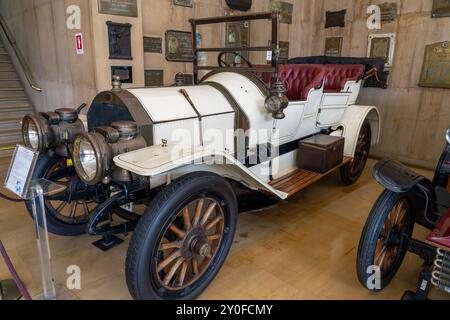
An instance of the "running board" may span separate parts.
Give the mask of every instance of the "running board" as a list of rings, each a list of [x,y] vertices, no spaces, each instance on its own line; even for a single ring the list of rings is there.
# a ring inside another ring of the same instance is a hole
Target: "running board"
[[[329,171],[325,173],[321,173],[300,169],[294,171],[287,175],[275,180],[269,183],[271,186],[279,191],[286,193],[290,196],[295,194],[333,172],[337,169],[351,162],[352,158],[350,157],[344,157],[344,161],[339,165],[335,167]]]

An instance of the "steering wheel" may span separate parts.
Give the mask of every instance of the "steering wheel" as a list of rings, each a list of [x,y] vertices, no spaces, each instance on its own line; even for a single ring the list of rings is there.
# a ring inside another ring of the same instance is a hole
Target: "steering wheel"
[[[236,59],[238,57],[244,61],[247,65],[249,68],[253,68],[253,66],[251,62],[246,58],[239,53],[237,52],[222,52],[219,54],[218,61],[218,65],[221,67],[237,67],[238,64],[235,62],[234,63],[230,64],[228,63],[223,59],[224,55],[229,54],[233,54],[234,56],[234,62]]]

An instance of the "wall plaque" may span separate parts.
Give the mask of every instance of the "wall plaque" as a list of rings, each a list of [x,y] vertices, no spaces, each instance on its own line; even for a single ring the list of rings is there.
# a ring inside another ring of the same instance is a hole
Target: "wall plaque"
[[[448,17],[450,17],[450,0],[434,0],[433,2],[432,15],[433,18]]]
[[[158,37],[144,37],[144,52],[147,53],[158,53],[162,54],[162,38]]]
[[[116,75],[120,77],[122,83],[133,83],[133,78],[132,67],[130,66],[112,66],[111,69],[111,78]]]
[[[382,59],[386,62],[385,67],[392,67],[394,55],[396,39],[396,35],[392,33],[390,34],[374,34],[369,36],[368,52],[367,55],[370,58],[375,58]]]
[[[173,0],[173,4],[178,6],[191,7],[192,9],[193,5],[193,0]]]
[[[293,16],[293,4],[291,3],[285,2],[278,0],[270,0],[269,8],[272,12],[277,10],[280,14],[280,21],[281,23],[292,24]]]
[[[325,56],[336,57],[340,57],[342,52],[342,49],[343,37],[330,37],[325,39]]]
[[[184,85],[188,86],[189,85],[193,85],[193,75],[191,74],[183,74],[184,78]]]
[[[250,23],[247,21],[239,21],[237,22],[231,22],[226,24],[226,47],[250,47]],[[234,60],[238,57],[232,54],[226,54],[226,62],[231,65],[237,63],[239,64],[243,62]],[[242,51],[244,52],[239,52],[244,58],[249,59],[249,51]]]
[[[380,5],[381,13],[381,21],[387,23],[395,21],[397,17],[398,13],[398,3],[387,3],[387,2]]]
[[[168,30],[165,35],[165,51],[166,59],[169,61],[188,62],[192,62],[194,58],[192,42],[193,41],[192,32],[177,31],[173,30]]]
[[[344,10],[338,11],[333,12],[329,11],[326,12],[326,21],[325,28],[338,27],[345,27],[345,19],[347,10],[345,8]]]
[[[164,85],[164,71],[162,70],[146,70],[144,71],[145,75],[145,86],[148,87],[163,87]]]
[[[447,41],[433,44],[426,46],[424,62],[421,76],[419,85],[423,87],[442,88],[450,89],[450,43]]]
[[[127,23],[127,24],[116,23],[108,20],[107,24],[108,28],[109,48],[109,52],[110,54],[109,59],[132,60],[131,47],[131,29],[132,25]]]
[[[282,64],[287,64],[289,59],[289,54],[290,42],[286,41],[280,41],[279,43],[280,49],[280,53],[278,62]]]
[[[98,12],[104,14],[115,15],[133,17],[138,17],[138,11],[137,0],[98,0]]]

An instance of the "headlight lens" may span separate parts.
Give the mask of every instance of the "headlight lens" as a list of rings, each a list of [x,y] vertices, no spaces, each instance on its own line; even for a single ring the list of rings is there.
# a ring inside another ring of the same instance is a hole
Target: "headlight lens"
[[[22,135],[24,144],[28,147],[39,152],[44,152],[44,135],[42,130],[45,125],[45,123],[37,116],[32,115],[28,115],[23,119],[22,124]]]
[[[87,136],[80,136],[76,138],[74,143],[73,158],[76,170],[82,179],[83,180],[88,183],[94,183],[98,175],[98,161],[97,157],[96,150],[93,144]]]
[[[39,135],[38,130],[35,124],[29,122],[28,129],[27,139],[31,147],[36,150],[39,148]]]

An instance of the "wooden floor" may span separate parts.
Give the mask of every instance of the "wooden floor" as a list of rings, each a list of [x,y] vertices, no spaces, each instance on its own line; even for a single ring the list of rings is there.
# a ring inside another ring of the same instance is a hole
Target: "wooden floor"
[[[414,290],[421,264],[420,260],[413,255],[408,255],[399,274],[389,288],[381,293],[370,293],[360,286],[355,275],[356,252],[361,230],[372,205],[382,190],[369,175],[374,162],[370,161],[369,166],[361,180],[354,186],[345,188],[341,185],[337,173],[322,179],[275,208],[256,214],[241,215],[233,248],[224,266],[215,280],[200,299],[389,299],[398,300],[406,289]],[[104,254],[90,244],[96,239],[86,236],[75,238],[64,238],[51,236],[51,245],[54,261],[54,270],[60,299],[130,299],[124,276],[124,263],[129,237],[123,245]],[[0,199],[0,237],[9,252],[16,267],[34,297],[40,295],[39,269],[34,237],[33,225],[22,204],[12,204]],[[66,269],[72,265],[80,265],[82,274],[82,289],[75,291],[64,289],[67,277]],[[431,298],[449,300],[450,296],[433,289]],[[10,278],[6,268],[0,260],[0,279]],[[416,237],[423,238],[426,232],[416,229]],[[432,172],[422,172],[429,176]]]

